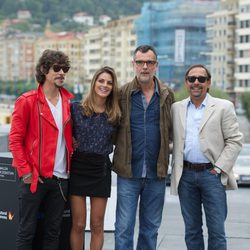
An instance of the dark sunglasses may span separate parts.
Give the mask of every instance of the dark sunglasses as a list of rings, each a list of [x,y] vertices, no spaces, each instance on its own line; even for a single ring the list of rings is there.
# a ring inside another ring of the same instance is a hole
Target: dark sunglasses
[[[53,68],[54,72],[58,72],[62,69],[64,73],[67,73],[69,71],[70,67],[68,66],[56,65],[56,64],[52,66],[52,70]]]
[[[187,76],[186,79],[188,82],[193,83],[196,81],[197,78],[200,83],[205,83],[206,81],[207,79],[208,81],[208,77],[201,76],[195,77],[197,76]]]

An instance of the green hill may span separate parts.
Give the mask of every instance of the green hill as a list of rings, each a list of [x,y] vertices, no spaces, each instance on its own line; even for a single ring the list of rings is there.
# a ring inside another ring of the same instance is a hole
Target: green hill
[[[32,24],[37,24],[36,27],[44,28],[44,26],[49,19],[52,25],[52,26],[59,30],[62,28],[66,29],[72,29],[76,23],[72,24],[70,20],[75,12],[86,12],[93,16],[97,19],[101,15],[109,15],[112,19],[116,19],[122,16],[131,15],[139,13],[144,2],[149,2],[145,0],[0,0],[0,20],[7,18],[16,18],[18,10],[29,10],[32,15]],[[24,24],[17,28],[21,29],[27,29],[31,28],[28,22],[24,27]],[[160,0],[156,1],[159,2],[163,2]],[[77,30],[77,27],[74,28]]]

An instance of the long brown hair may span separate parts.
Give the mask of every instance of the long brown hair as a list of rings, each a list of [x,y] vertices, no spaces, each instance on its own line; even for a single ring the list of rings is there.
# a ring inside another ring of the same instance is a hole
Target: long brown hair
[[[91,81],[91,87],[89,92],[86,97],[82,100],[81,104],[85,115],[89,117],[90,116],[92,116],[95,112],[95,84],[100,74],[105,73],[103,72],[110,74],[112,78],[112,90],[106,100],[106,109],[105,111],[108,117],[108,122],[114,124],[118,123],[121,117],[121,111],[119,106],[118,97],[118,84],[116,74],[113,68],[112,68],[108,66],[105,66],[96,71]]]

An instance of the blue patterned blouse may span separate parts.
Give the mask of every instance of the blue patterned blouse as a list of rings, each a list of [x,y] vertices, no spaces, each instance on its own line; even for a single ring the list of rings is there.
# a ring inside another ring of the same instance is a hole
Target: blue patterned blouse
[[[112,138],[112,134],[114,129],[114,125],[107,123],[107,115],[104,113],[99,114],[95,114],[90,117],[84,115],[81,107],[79,102],[75,102],[71,104],[71,113],[73,124],[73,135],[77,142],[78,146],[76,150],[79,152],[94,153],[103,155],[107,155],[111,153],[113,149]]]

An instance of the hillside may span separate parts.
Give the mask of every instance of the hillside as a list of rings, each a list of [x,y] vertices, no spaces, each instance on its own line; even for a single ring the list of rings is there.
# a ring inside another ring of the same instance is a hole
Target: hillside
[[[101,15],[109,15],[112,19],[116,19],[121,16],[131,15],[139,13],[144,2],[149,2],[146,0],[41,0],[0,0],[0,20],[7,18],[16,18],[17,10],[29,10],[32,15],[32,23],[42,27],[46,24],[47,20],[50,20],[51,24],[59,29],[63,27],[71,26],[69,21],[72,17],[74,13],[79,12],[86,12],[96,18]],[[22,28],[29,29],[28,24]],[[162,0],[158,0],[157,2],[162,2]]]

